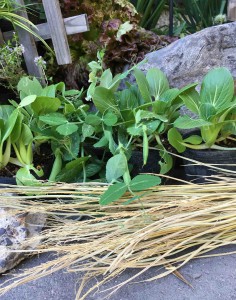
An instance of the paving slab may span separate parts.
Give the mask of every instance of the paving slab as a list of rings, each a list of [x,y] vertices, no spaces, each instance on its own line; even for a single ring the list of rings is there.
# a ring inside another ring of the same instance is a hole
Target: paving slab
[[[152,268],[137,279],[138,283],[132,283],[123,287],[110,297],[111,300],[236,300],[236,254],[229,254],[231,255],[197,259],[191,261],[179,271],[190,282],[193,288],[188,286],[173,275],[150,282],[141,282],[158,273],[157,268]],[[48,276],[20,286],[12,290],[0,297],[0,300],[74,300],[82,274],[68,273],[63,271],[59,271]],[[87,300],[102,300],[106,294],[101,291],[113,286],[135,274],[135,270],[131,269],[125,271],[118,277],[114,279],[101,288],[98,292],[89,296]],[[16,272],[20,272],[20,269],[32,267],[51,258],[49,254],[45,254],[38,257],[33,257],[25,261],[17,267]],[[236,245],[231,245],[214,251],[214,253],[220,253],[236,251]],[[5,281],[10,275],[1,276],[1,282]]]

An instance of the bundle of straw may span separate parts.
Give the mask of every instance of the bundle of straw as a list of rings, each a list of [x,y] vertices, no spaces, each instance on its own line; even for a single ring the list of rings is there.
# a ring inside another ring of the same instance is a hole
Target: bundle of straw
[[[225,178],[215,183],[203,185],[188,184],[182,185],[158,186],[152,189],[138,201],[126,205],[122,204],[129,199],[128,194],[112,205],[101,207],[98,203],[99,196],[106,190],[107,186],[98,183],[82,184],[57,184],[40,188],[40,195],[37,187],[9,187],[8,192],[16,194],[15,198],[4,195],[4,190],[0,189],[0,206],[14,208],[19,211],[40,212],[49,215],[47,227],[36,239],[41,239],[41,244],[34,253],[53,252],[60,254],[52,260],[30,269],[26,269],[23,273],[14,276],[12,281],[8,282],[7,286],[1,286],[0,295],[21,284],[41,277],[64,268],[68,271],[75,272],[86,272],[84,279],[88,280],[95,276],[104,275],[102,280],[84,293],[82,283],[78,292],[77,299],[83,299],[100,285],[121,273],[128,268],[134,268],[138,270],[137,274],[123,282],[116,285],[111,294],[152,267],[157,267],[162,271],[156,276],[147,280],[153,280],[163,277],[173,272],[179,276],[178,269],[194,258],[203,256],[208,252],[219,247],[236,243],[236,178]],[[87,216],[79,221],[76,218],[82,215]]]

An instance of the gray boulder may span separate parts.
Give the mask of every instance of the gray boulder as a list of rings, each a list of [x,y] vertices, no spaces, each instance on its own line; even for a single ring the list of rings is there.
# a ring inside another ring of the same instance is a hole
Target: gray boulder
[[[235,22],[208,28],[194,34],[185,37],[175,42],[164,48],[148,54],[146,56],[148,62],[139,67],[144,71],[154,67],[160,68],[167,76],[171,86],[180,88],[190,83],[200,82],[205,74],[212,68],[222,66],[227,67],[236,79],[236,22]]]
[[[5,208],[0,208],[0,273],[3,273],[15,267],[20,261],[24,259],[27,253],[23,250],[32,250],[40,243],[40,239],[36,238],[33,242],[28,239],[38,235],[39,233],[45,225],[46,219],[45,215],[41,214],[36,214],[24,212],[20,212],[13,209]]]

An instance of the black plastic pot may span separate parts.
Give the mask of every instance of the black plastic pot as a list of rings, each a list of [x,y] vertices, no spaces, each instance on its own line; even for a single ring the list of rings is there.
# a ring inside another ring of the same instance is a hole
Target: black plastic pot
[[[9,99],[16,99],[16,96],[14,92],[2,86],[0,86],[0,93],[1,97],[0,101],[1,105],[4,104],[9,104]]]
[[[155,150],[150,150],[149,152],[147,164],[143,166],[143,155],[142,151],[134,150],[133,152],[132,150],[132,155],[130,159],[129,160],[129,164],[132,164],[133,168],[131,172],[132,178],[140,173],[160,173],[160,166],[158,162],[159,162],[161,158],[160,157],[159,152]]]
[[[215,165],[216,167],[228,170],[236,171],[236,150],[213,150],[209,149],[205,150],[199,150],[187,149],[183,154],[184,157],[198,161],[207,164]],[[207,166],[194,164],[194,162],[189,161],[186,159],[184,159],[184,167],[186,175],[186,179],[194,182],[195,183],[207,183],[207,177],[214,175],[218,175],[224,173],[225,176],[228,172],[225,172],[213,169]],[[231,165],[234,164],[234,166]]]
[[[16,179],[13,177],[0,177],[0,184],[3,184],[16,185]]]

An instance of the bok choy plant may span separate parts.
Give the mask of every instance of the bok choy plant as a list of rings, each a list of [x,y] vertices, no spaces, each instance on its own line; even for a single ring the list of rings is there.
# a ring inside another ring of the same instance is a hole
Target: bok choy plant
[[[198,117],[194,119],[187,115],[182,116],[175,120],[174,125],[175,128],[170,129],[168,136],[169,141],[174,148],[180,153],[184,152],[187,147],[193,149],[205,149],[230,150],[236,150],[236,97],[234,94],[234,81],[232,76],[228,69],[221,67],[209,71],[202,81],[200,93],[196,91],[195,88],[198,84],[192,84],[183,88],[179,96],[183,101],[187,108]],[[176,128],[183,129],[188,129],[199,128],[199,134],[190,135],[189,137],[183,138]]]
[[[111,183],[117,183],[111,186],[101,199],[101,203],[105,204],[118,198],[128,190],[132,191],[133,181],[139,179],[131,179],[129,161],[135,149],[142,149],[143,159],[143,165],[147,164],[150,146],[158,152],[161,158],[159,162],[160,166],[160,173],[167,173],[172,167],[172,158],[165,146],[165,138],[170,126],[178,116],[178,110],[181,104],[181,99],[178,97],[180,92],[178,89],[170,89],[168,81],[163,72],[158,69],[150,69],[145,76],[143,72],[137,68],[133,68],[136,81],[134,84],[126,83],[126,88],[122,90],[118,90],[119,85],[114,83],[116,78],[123,78],[127,76],[117,75],[114,79],[109,69],[103,72],[100,78],[99,86],[93,87],[92,99],[97,111],[96,115],[84,121],[94,128],[98,119],[102,127],[102,135],[98,142],[94,144],[94,148],[99,148],[106,149],[113,156],[107,161],[106,168],[106,180]],[[142,176],[140,183],[145,179]],[[112,193],[115,196],[117,191],[117,196],[111,197]],[[125,182],[120,182],[121,178]],[[155,177],[154,182],[158,179]]]

